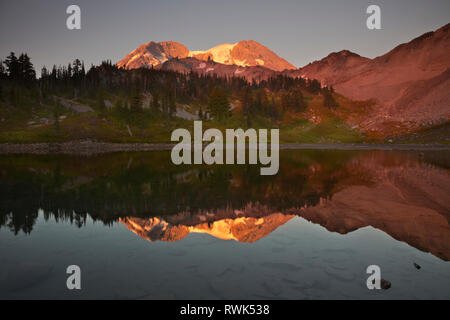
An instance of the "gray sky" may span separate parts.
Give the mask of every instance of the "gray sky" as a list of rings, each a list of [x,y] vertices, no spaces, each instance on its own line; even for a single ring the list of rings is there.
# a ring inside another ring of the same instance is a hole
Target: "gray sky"
[[[42,65],[65,64],[77,58],[84,60],[87,67],[92,63],[97,64],[104,59],[110,59],[115,63],[141,44],[150,41],[162,41],[171,40],[183,43],[191,50],[203,50],[221,43],[230,43],[251,39],[259,42],[298,67],[322,58],[331,52],[347,49],[371,58],[381,55],[401,43],[406,42],[426,32],[434,30],[450,22],[450,0],[371,0],[277,0],[127,0],[38,0],[0,0],[0,59],[4,59],[10,52],[28,52],[39,74]],[[66,29],[66,7],[72,3],[81,6],[82,30],[71,30]],[[366,9],[369,4],[378,4],[381,8],[382,30],[367,30],[366,25]]]

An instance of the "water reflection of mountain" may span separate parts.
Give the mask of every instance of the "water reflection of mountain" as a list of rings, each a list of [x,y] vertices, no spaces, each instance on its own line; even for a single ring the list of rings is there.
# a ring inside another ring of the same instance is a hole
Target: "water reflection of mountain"
[[[396,239],[407,243],[421,250],[430,252],[444,260],[450,260],[450,203],[448,197],[450,183],[447,160],[448,152],[441,153],[388,152],[310,151],[282,151],[279,175],[268,177],[259,176],[259,166],[173,166],[167,152],[104,155],[92,157],[45,156],[12,156],[0,157],[0,226],[6,226],[15,232],[31,232],[39,209],[43,209],[45,217],[68,220],[82,227],[88,214],[94,219],[108,224],[119,220],[137,234],[149,240],[176,241],[193,232],[207,233],[219,238],[248,242],[253,242],[265,236],[297,214],[334,232],[345,233],[369,225],[384,231]]]
[[[181,240],[189,234],[194,233],[208,234],[219,239],[252,243],[266,236],[285,223],[296,215],[287,215],[280,213],[272,213],[260,218],[248,217],[239,212],[235,212],[236,217],[226,218],[206,222],[206,214],[197,216],[194,220],[198,219],[205,222],[191,222],[191,224],[174,224],[169,221],[156,217],[145,219],[130,217],[119,219],[123,224],[133,232],[141,237],[150,241],[177,241]],[[211,217],[215,214],[209,214]]]

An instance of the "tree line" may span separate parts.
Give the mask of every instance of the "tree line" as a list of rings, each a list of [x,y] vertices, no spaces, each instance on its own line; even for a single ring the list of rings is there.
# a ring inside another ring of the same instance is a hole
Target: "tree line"
[[[0,77],[3,79],[9,79],[14,81],[18,81],[28,84],[36,80],[36,74],[32,63],[30,57],[26,53],[22,53],[18,58],[13,51],[6,57],[5,61],[0,61]]]
[[[53,96],[60,96],[77,99],[81,98],[95,101],[94,108],[101,112],[106,111],[105,97],[114,97],[112,102],[115,109],[123,113],[141,113],[144,108],[144,99],[147,98],[147,106],[150,112],[157,113],[170,117],[176,112],[177,104],[189,104],[194,102],[201,106],[199,112],[200,119],[210,117],[221,119],[231,116],[230,100],[234,99],[239,101],[244,115],[248,120],[256,115],[260,115],[277,119],[283,111],[300,112],[307,110],[307,104],[303,92],[323,95],[325,106],[331,108],[337,107],[332,87],[321,87],[320,81],[279,75],[259,82],[247,80],[241,77],[220,77],[214,74],[204,75],[193,72],[186,73],[150,68],[127,70],[118,67],[109,60],[105,60],[98,66],[91,65],[87,72],[83,61],[76,59],[72,62],[62,66],[53,65],[50,69],[44,66],[38,80],[30,57],[24,52],[18,57],[12,52],[4,61],[0,61],[0,98],[4,99],[4,88],[10,88],[10,102],[15,105],[14,98],[21,86],[25,86],[31,92],[30,96],[41,104]]]

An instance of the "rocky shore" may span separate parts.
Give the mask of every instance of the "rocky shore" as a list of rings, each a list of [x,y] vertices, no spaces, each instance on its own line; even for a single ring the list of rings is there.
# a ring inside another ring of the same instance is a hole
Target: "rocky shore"
[[[74,142],[50,143],[28,143],[24,144],[4,143],[0,144],[0,154],[93,154],[117,152],[159,151],[165,151],[170,150],[176,145],[172,143],[115,143],[88,141],[78,141]],[[280,144],[280,149],[312,149],[323,150],[327,149],[332,150],[450,150],[450,145],[442,144]]]

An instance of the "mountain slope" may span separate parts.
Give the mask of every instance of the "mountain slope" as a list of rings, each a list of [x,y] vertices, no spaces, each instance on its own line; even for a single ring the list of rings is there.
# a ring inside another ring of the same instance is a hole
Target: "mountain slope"
[[[205,51],[190,51],[183,45],[179,43],[171,41],[157,43],[152,41],[139,47],[117,63],[117,66],[129,69],[133,69],[142,67],[157,66],[173,58],[181,58],[192,57],[200,60],[207,61],[211,60],[225,65],[248,66],[263,66],[269,69],[277,71],[282,71],[286,69],[297,69],[293,65],[277,55],[266,47],[253,40],[245,41],[246,40],[233,44],[222,44]]]
[[[157,69],[174,71],[184,73],[188,73],[193,71],[199,74],[208,75],[214,74],[221,77],[230,77],[235,76],[244,78],[250,81],[254,80],[258,81],[265,80],[272,76],[276,76],[277,72],[262,66],[256,66],[246,67],[235,65],[231,65],[219,63],[209,60],[204,61],[197,58],[188,57],[183,59],[172,59],[167,61],[160,65],[156,66]]]
[[[127,69],[134,69],[147,66],[156,66],[169,60],[175,58],[184,58],[188,56],[189,50],[182,44],[173,41],[161,42],[158,43],[151,41],[140,46],[129,54],[123,59],[118,62],[116,66]]]
[[[293,72],[295,75],[313,79],[311,78],[321,80],[323,85],[335,85],[338,83],[344,82],[360,72],[371,60],[369,59],[347,50],[343,50],[339,52],[334,52],[330,54],[325,58],[319,61],[316,61],[298,70]]]
[[[297,76],[320,79],[323,83],[334,86],[336,91],[355,100],[365,100],[374,99],[378,103],[378,107],[365,125],[366,128],[377,129],[379,123],[388,121],[393,122],[409,122],[410,126],[415,128],[425,125],[437,124],[450,120],[450,97],[449,93],[450,79],[450,23],[434,32],[427,33],[409,42],[398,46],[389,52],[374,59],[364,58],[347,51],[332,54],[321,60],[312,63],[296,71]]]
[[[205,51],[191,51],[189,55],[201,60],[206,60],[210,59],[216,62],[228,65],[247,66],[263,66],[269,69],[277,71],[282,71],[286,69],[296,69],[295,67],[284,59],[280,57],[266,47],[253,40],[245,41],[246,40],[233,44],[223,44]]]

